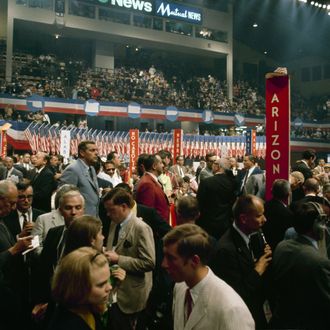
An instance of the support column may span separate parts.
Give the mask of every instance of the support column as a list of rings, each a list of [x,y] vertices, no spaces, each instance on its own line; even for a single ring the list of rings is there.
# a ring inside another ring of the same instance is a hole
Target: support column
[[[95,42],[94,51],[94,58],[93,67],[96,68],[104,68],[108,69],[112,71],[114,70],[114,48],[112,43],[109,43],[105,41],[100,40],[96,40]]]
[[[3,25],[4,29],[4,33],[6,40],[6,71],[5,76],[6,80],[10,82],[12,79],[12,68],[13,46],[13,37],[14,23],[13,16],[11,10],[13,4],[10,4],[8,0],[7,5],[8,7],[4,8],[6,13],[7,13],[7,17],[3,20]],[[3,9],[2,6],[1,9]]]

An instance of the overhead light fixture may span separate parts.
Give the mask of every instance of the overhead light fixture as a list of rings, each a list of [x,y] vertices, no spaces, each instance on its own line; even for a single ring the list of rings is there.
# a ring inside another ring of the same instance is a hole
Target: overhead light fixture
[[[267,55],[269,53],[266,51],[264,51],[264,54]]]
[[[54,37],[55,35],[55,39],[59,39],[60,35],[61,34],[55,34]]]
[[[258,25],[259,24],[255,23],[253,25],[254,28],[258,27]]]

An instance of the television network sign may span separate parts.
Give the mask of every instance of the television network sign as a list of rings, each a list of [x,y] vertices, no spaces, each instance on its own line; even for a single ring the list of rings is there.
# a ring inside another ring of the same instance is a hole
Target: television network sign
[[[97,4],[100,5],[117,7],[117,8],[137,11],[146,14],[151,14],[165,18],[180,20],[191,23],[196,24],[202,24],[202,11],[201,9],[183,5],[160,0],[153,1],[147,0],[97,0]]]
[[[167,1],[156,0],[155,16],[156,15],[162,17],[175,19],[184,21],[196,24],[202,24],[202,13],[201,9],[197,8],[189,7],[173,3],[165,2]]]

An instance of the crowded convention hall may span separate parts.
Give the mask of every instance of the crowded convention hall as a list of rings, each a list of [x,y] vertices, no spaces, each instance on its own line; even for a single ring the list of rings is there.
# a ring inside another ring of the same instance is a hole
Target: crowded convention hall
[[[330,330],[330,0],[1,0],[0,5],[0,330],[265,330],[269,329]]]

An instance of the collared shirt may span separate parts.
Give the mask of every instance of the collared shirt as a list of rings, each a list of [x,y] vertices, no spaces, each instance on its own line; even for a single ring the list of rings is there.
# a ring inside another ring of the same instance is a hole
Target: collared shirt
[[[190,288],[190,293],[192,298],[193,304],[194,306],[206,282],[210,275],[210,271],[209,267],[207,267],[208,271],[207,275],[198,283],[192,288]],[[188,286],[187,287],[188,289]]]
[[[155,183],[156,181],[158,185],[161,186],[160,182],[159,182],[157,177],[152,173],[151,172],[147,172],[145,173],[149,175],[154,179]],[[162,188],[163,190],[163,187]]]
[[[249,249],[249,241],[250,241],[249,237],[238,228],[235,222],[233,224],[234,229],[238,232],[243,239]]]
[[[133,214],[133,210],[131,210],[126,218],[119,224],[120,228],[119,232],[118,233],[118,237],[120,237],[120,235],[125,228],[125,227],[130,220]],[[110,249],[110,244],[112,244],[112,240],[108,239],[110,238],[110,230],[109,233],[107,242],[107,249],[111,250]],[[112,249],[114,250],[115,248],[113,245]]]
[[[310,168],[309,164],[304,160],[301,160],[301,162],[302,162],[309,168]]]
[[[318,242],[314,239],[306,235],[300,235],[306,238],[307,240],[311,242],[314,247],[318,250],[319,250]]]
[[[36,173],[39,174],[40,174],[40,172],[46,167],[44,166],[39,169],[36,169]]]
[[[23,225],[24,219],[23,213],[21,212],[17,209],[18,217],[19,217],[19,221],[21,229],[23,229]],[[25,213],[24,214],[26,215],[26,219],[28,222],[32,222],[32,208],[31,208]]]

